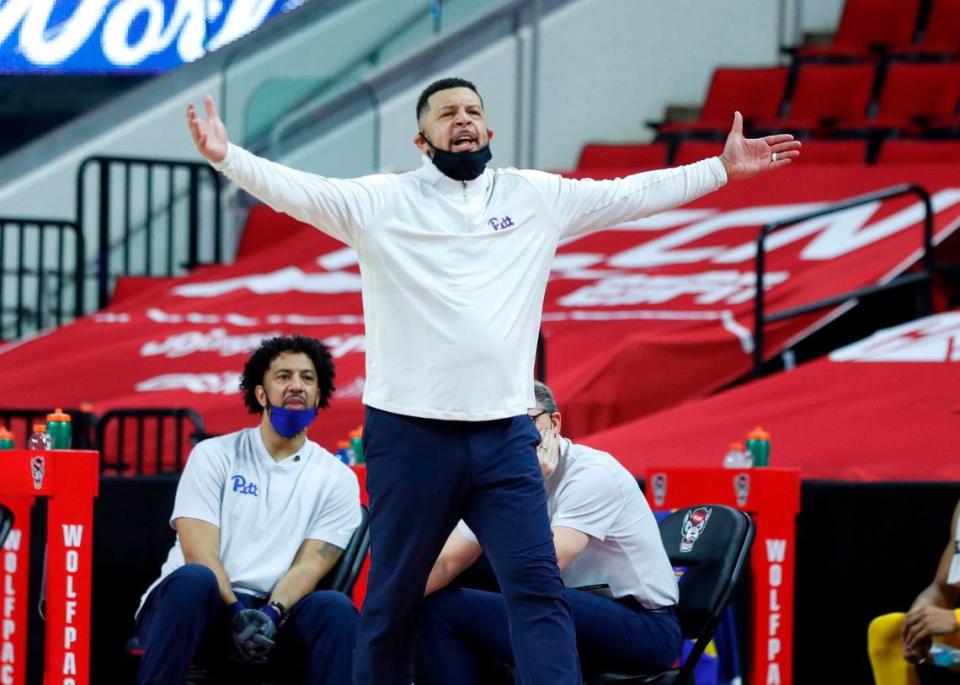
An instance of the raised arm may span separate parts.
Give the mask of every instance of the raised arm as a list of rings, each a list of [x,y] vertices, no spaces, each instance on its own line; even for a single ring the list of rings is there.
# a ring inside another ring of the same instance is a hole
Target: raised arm
[[[217,169],[245,190],[272,208],[314,226],[351,246],[355,246],[357,233],[376,212],[380,202],[379,184],[370,178],[345,180],[329,178],[301,171],[261,158],[229,142],[227,130],[218,113],[214,100],[208,95],[204,96],[205,120],[191,103],[187,108],[187,123],[198,152]]]
[[[457,576],[477,560],[482,553],[482,549],[478,542],[467,538],[456,527],[450,535],[432,569],[427,582],[424,595],[428,595],[445,587]]]
[[[749,139],[743,136],[741,115],[736,113],[722,155],[692,164],[631,175],[613,180],[567,179],[549,173],[524,172],[537,188],[546,210],[552,212],[561,236],[565,238],[613,227],[628,221],[638,220],[685,204],[721,187],[729,180],[744,179],[788,166],[800,153],[800,142],[785,134]]]
[[[218,527],[206,521],[187,517],[180,517],[175,520],[175,525],[186,563],[199,564],[210,569],[216,576],[221,597],[226,605],[230,605],[238,600],[232,589],[230,580],[224,568],[219,555],[220,539],[220,531]]]
[[[928,656],[932,636],[954,633],[959,629],[955,607],[960,596],[960,579],[951,573],[951,566],[960,550],[956,548],[956,536],[957,526],[960,521],[960,501],[953,515],[949,540],[943,552],[933,581],[917,597],[904,619],[903,639],[904,657],[909,660],[914,661]]]

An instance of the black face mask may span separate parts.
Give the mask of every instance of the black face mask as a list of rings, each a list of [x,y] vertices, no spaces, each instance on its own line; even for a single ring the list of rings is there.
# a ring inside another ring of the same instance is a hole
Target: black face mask
[[[473,180],[482,174],[486,165],[492,158],[489,144],[482,148],[472,151],[455,153],[438,149],[421,131],[421,135],[433,151],[432,162],[444,174],[453,180],[464,181]]]

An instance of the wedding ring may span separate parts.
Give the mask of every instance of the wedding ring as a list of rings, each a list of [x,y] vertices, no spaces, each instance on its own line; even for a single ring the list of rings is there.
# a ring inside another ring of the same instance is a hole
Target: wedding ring
[[[771,162],[775,163],[777,160],[777,153],[775,152],[774,151],[771,155]]]

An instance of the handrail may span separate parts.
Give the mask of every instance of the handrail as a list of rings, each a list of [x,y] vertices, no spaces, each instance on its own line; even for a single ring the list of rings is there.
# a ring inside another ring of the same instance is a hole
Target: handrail
[[[857,196],[835,204],[764,225],[758,232],[755,268],[756,279],[753,348],[753,377],[762,376],[764,337],[764,328],[767,324],[837,305],[849,300],[873,295],[888,290],[908,285],[925,284],[924,293],[926,297],[919,305],[919,316],[926,315],[933,312],[932,277],[935,267],[933,259],[933,210],[930,195],[924,188],[915,184],[906,183]],[[816,218],[868,204],[910,194],[919,196],[924,206],[924,226],[922,244],[923,250],[921,271],[896,277],[886,283],[855,289],[769,315],[765,315],[765,291],[764,287],[766,262],[765,242],[768,235],[783,228]]]
[[[99,191],[96,200],[99,204],[98,223],[98,243],[96,259],[98,306],[105,307],[109,298],[111,242],[111,215],[110,211],[111,167],[117,165],[124,170],[123,197],[123,275],[131,274],[129,242],[132,233],[132,215],[131,170],[135,167],[145,167],[147,172],[145,187],[146,208],[143,214],[146,218],[142,227],[146,232],[146,250],[143,258],[146,266],[146,275],[153,275],[151,252],[151,227],[155,216],[152,200],[154,192],[153,169],[166,170],[167,200],[163,208],[167,212],[166,269],[164,275],[173,276],[176,269],[174,262],[174,206],[186,198],[188,219],[187,261],[180,265],[190,269],[200,264],[200,175],[206,173],[212,184],[213,261],[218,264],[223,260],[222,241],[222,177],[206,163],[175,159],[96,155],[87,158],[79,165],[76,178],[77,224],[83,233],[86,197],[85,180],[88,165],[99,165]],[[184,192],[177,192],[174,186],[177,170],[186,172],[189,178]]]
[[[78,318],[84,314],[85,258],[85,245],[82,232],[75,222],[58,219],[11,217],[0,217],[0,338],[6,337],[2,313],[8,310],[4,293],[7,273],[13,273],[15,285],[15,303],[14,338],[21,338],[25,333],[25,323],[30,310],[25,307],[26,299],[25,284],[26,278],[35,277],[37,281],[35,291],[35,315],[36,331],[43,330],[47,319],[51,318],[57,326],[65,322],[65,315],[71,315],[71,306],[64,303],[64,292],[66,283],[71,280],[74,290],[73,296],[72,319]],[[18,234],[16,260],[12,271],[8,271],[4,257],[7,232],[8,227]],[[49,294],[45,276],[51,272],[56,277],[55,296],[56,306],[50,312],[50,317],[46,317],[45,296]],[[73,276],[69,278],[65,267],[66,251],[64,241],[65,232],[73,235]],[[36,230],[38,250],[29,256],[35,262],[35,270],[31,270],[25,248],[28,230]],[[53,264],[48,267],[45,249],[47,242],[44,237],[48,230],[56,231],[56,250],[52,256]]]
[[[521,16],[526,10],[530,12],[529,22],[533,25],[538,24],[545,0],[505,0],[502,4],[445,36],[437,36],[430,45],[412,55],[403,56],[384,66],[345,91],[318,104],[306,104],[279,121],[272,132],[268,156],[280,157],[285,150],[295,147],[307,130],[311,131],[311,138],[316,137],[318,127],[333,128],[374,93],[392,92],[412,85],[408,74],[435,68],[441,53],[446,60],[454,59],[461,54],[469,54],[471,44],[485,37],[484,30],[504,20],[513,20],[511,34],[518,34],[523,23]],[[531,73],[528,95],[528,112],[536,112],[537,98],[537,73]],[[533,36],[536,40],[530,49],[535,53],[539,51],[537,26],[533,26]],[[528,141],[529,156],[528,163],[534,166],[532,141]],[[379,102],[385,99],[382,95],[374,100],[375,115],[379,116]],[[531,71],[538,68],[538,56],[531,55]],[[518,110],[523,104],[520,97],[517,101]],[[518,60],[518,70],[522,67]]]

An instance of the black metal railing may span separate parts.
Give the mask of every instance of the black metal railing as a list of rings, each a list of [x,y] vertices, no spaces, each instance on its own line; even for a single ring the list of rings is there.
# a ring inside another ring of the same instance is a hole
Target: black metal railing
[[[207,436],[202,419],[194,410],[187,408],[133,408],[108,410],[97,423],[95,444],[101,455],[101,473],[114,475],[177,474],[181,472],[191,447]]]
[[[77,225],[73,222],[59,220],[0,217],[0,339],[15,339],[53,325],[59,325],[82,315],[85,277],[84,266],[85,250],[83,236]]]
[[[177,160],[126,157],[94,156],[83,161],[78,170],[76,183],[78,224],[83,231],[92,182],[97,191],[92,194],[98,247],[96,270],[98,307],[106,306],[116,278],[127,275],[172,276],[206,263],[221,263],[224,254],[221,208],[222,183],[219,173],[206,163]],[[210,227],[210,233],[201,238],[205,227]]]
[[[901,184],[893,187],[862,195],[816,210],[768,224],[761,228],[757,238],[756,261],[756,284],[753,347],[753,376],[762,376],[764,359],[764,328],[768,324],[842,304],[847,301],[870,296],[893,289],[908,286],[917,286],[916,310],[917,316],[925,316],[933,313],[933,295],[932,280],[935,267],[933,259],[933,210],[930,195],[924,188],[914,184]],[[923,252],[918,270],[900,275],[885,283],[855,289],[771,314],[765,313],[765,291],[764,286],[766,262],[765,243],[767,236],[783,228],[806,221],[867,204],[912,194],[918,196],[923,204],[924,210],[922,242]]]

